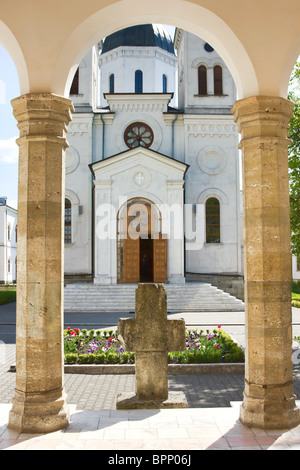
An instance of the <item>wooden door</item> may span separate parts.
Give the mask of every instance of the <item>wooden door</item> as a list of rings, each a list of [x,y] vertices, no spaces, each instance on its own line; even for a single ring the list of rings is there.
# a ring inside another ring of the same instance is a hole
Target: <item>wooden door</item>
[[[129,237],[123,241],[123,276],[122,283],[138,283],[140,279],[140,239],[132,239]]]
[[[166,282],[167,278],[167,240],[160,234],[158,239],[153,239],[153,272],[154,282],[159,283]]]

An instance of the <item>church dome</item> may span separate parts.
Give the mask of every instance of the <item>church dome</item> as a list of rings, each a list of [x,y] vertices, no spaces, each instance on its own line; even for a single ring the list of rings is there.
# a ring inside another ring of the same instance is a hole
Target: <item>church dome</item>
[[[102,52],[102,54],[106,53],[118,47],[124,46],[151,47],[158,47],[172,54],[175,54],[173,42],[169,34],[161,25],[153,24],[146,24],[131,27],[121,30],[107,37],[104,41]]]

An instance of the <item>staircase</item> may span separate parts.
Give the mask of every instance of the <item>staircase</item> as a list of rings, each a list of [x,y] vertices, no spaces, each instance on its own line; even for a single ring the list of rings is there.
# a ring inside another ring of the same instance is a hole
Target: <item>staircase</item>
[[[65,312],[135,312],[135,296],[136,284],[104,285],[96,285],[90,283],[86,284],[68,284],[64,289],[65,302],[64,306]],[[245,311],[244,302],[207,283],[197,283],[193,282],[184,284],[165,284],[165,288],[167,296],[167,309],[170,313],[209,311],[221,312],[222,311]]]

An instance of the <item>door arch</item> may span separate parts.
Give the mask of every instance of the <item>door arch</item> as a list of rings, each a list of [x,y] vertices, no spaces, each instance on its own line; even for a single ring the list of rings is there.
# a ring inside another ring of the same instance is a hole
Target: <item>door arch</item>
[[[117,224],[117,283],[124,283],[155,282],[165,282],[167,279],[167,240],[162,233],[162,225],[161,214],[158,208],[152,201],[139,197],[131,199],[121,207],[118,213]]]

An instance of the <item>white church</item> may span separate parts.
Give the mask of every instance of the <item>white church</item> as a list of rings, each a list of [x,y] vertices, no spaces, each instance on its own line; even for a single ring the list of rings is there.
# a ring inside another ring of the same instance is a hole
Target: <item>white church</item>
[[[134,284],[140,282],[160,282],[177,285],[192,281],[207,281],[226,290],[226,284],[235,283],[235,295],[242,298],[243,282],[242,209],[238,133],[231,111],[236,98],[235,84],[226,65],[210,45],[197,37],[180,29],[176,29],[174,41],[162,26],[149,24],[131,27],[113,34],[95,46],[82,61],[74,79],[70,96],[76,109],[68,129],[68,148],[66,154],[65,247],[65,280],[88,281],[98,285]]]

